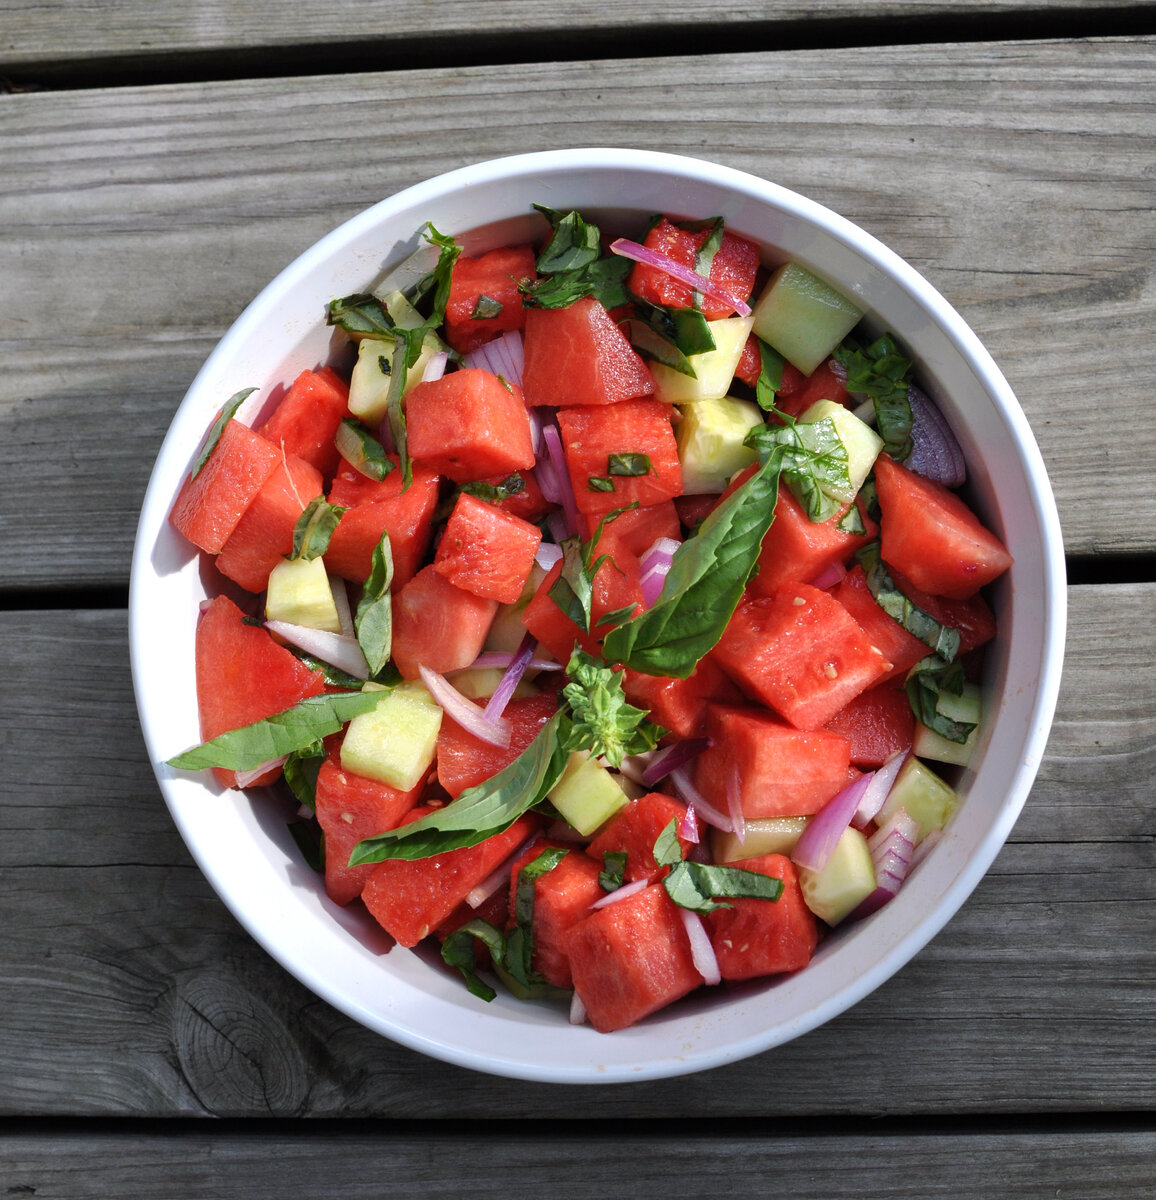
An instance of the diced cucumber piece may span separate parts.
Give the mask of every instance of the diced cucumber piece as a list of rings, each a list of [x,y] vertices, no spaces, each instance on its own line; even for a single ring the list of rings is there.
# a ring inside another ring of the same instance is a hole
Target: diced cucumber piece
[[[742,443],[750,430],[763,424],[762,412],[753,402],[725,396],[689,404],[681,409],[683,419],[676,427],[676,439],[682,471],[682,492],[688,494],[722,493],[734,474],[757,460],[756,452]]]
[[[687,361],[695,373],[693,378],[661,362],[651,362],[651,370],[658,386],[655,398],[671,404],[687,404],[725,396],[729,389],[753,323],[753,316],[724,318],[707,323],[715,344],[713,350],[687,356]]]
[[[484,644],[485,650],[512,654],[518,650],[527,632],[522,620],[525,609],[546,575],[545,571],[536,561],[531,568],[526,583],[518,600],[511,604],[500,604],[491,625]]]
[[[268,620],[277,620],[334,633],[341,633],[341,623],[323,558],[284,560],[277,564],[270,573],[267,588],[265,612]]]
[[[354,717],[349,723],[341,747],[340,758],[343,769],[387,784],[404,792],[416,786],[433,762],[442,719],[442,710],[419,681],[406,681],[383,693],[382,698],[372,711]]]
[[[358,347],[358,356],[351,375],[349,405],[350,412],[372,427],[378,425],[386,416],[397,345],[394,340],[363,338]],[[409,391],[421,378],[426,365],[438,347],[436,342],[428,337],[423,344],[419,358],[407,374],[405,392]]]
[[[964,684],[962,693],[959,697],[947,692],[941,692],[935,708],[939,713],[951,720],[975,726],[965,743],[950,741],[917,720],[912,752],[921,758],[963,766],[969,762],[978,740],[982,716],[982,693],[978,684]]]
[[[586,751],[573,751],[560,779],[547,797],[566,821],[583,836],[590,836],[628,802],[628,798],[612,774]]]
[[[837,925],[876,889],[876,881],[873,861],[865,835],[853,827],[848,827],[842,835],[826,865],[819,871],[803,868],[799,868],[799,880],[805,902],[814,914],[831,926]]]
[[[953,788],[915,756],[909,756],[898,774],[886,801],[876,817],[876,823],[881,826],[898,809],[903,807],[919,826],[918,841],[922,840],[930,831],[944,828],[958,804],[958,798]]]
[[[799,418],[801,423],[814,423],[824,418],[831,419],[847,453],[847,465],[850,485],[847,490],[827,482],[820,485],[826,494],[844,503],[852,501],[869,474],[884,444],[883,439],[867,424],[842,405],[827,399],[821,399],[807,408]]]
[[[804,374],[809,375],[825,360],[863,316],[861,310],[826,283],[798,263],[786,263],[775,271],[754,309],[753,331]]]
[[[502,668],[468,668],[449,675],[448,680],[457,690],[470,699],[479,700],[488,698],[493,695],[505,673]],[[537,695],[537,690],[528,679],[522,678],[513,692],[513,698],[522,698]]]
[[[792,816],[746,820],[745,825],[745,837],[741,843],[735,833],[712,830],[711,841],[715,862],[726,863],[773,853],[789,855],[807,823],[807,817]]]

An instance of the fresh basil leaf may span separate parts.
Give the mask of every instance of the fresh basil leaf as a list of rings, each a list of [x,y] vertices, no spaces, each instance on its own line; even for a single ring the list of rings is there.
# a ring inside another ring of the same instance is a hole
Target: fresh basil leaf
[[[958,629],[943,625],[909,599],[896,585],[882,560],[878,543],[872,543],[857,552],[856,557],[864,569],[868,588],[878,605],[905,629],[927,645],[945,662],[952,662],[958,653],[961,637]]]
[[[389,533],[384,531],[372,554],[370,575],[366,581],[354,615],[355,634],[372,676],[377,676],[384,668],[392,654],[392,604],[391,591],[394,569]]]
[[[601,241],[598,227],[585,221],[576,210],[565,213],[535,203],[534,208],[548,219],[553,232],[537,259],[536,268],[540,273],[549,274],[580,270],[596,261],[601,256]]]
[[[295,522],[291,558],[310,560],[323,556],[327,551],[331,537],[346,508],[329,504],[323,495],[312,499]]]
[[[496,998],[497,992],[478,975],[475,947],[475,941],[480,940],[489,950],[494,961],[499,961],[505,955],[505,935],[492,924],[479,918],[474,918],[447,936],[442,945],[441,953],[443,960],[447,965],[460,971],[471,994],[487,1002]]]
[[[324,871],[324,836],[314,820],[299,819],[288,823],[287,827],[307,866],[319,873]]]
[[[562,213],[541,205],[534,205],[551,223],[552,233],[536,262],[539,279],[519,284],[525,306],[544,308],[564,308],[584,297],[592,296],[608,309],[625,304],[630,297],[624,284],[633,264],[617,255],[602,255],[600,234],[597,227],[583,220],[577,212]]]
[[[710,227],[710,234],[696,252],[694,266],[694,271],[704,278],[709,279],[711,270],[715,256],[722,243],[724,232],[723,218],[719,217],[712,220]],[[704,298],[702,293],[695,291],[693,302],[695,310],[701,310]]]
[[[291,644],[286,644],[286,648],[312,670],[320,670],[327,685],[352,691],[360,690],[367,680],[349,674]],[[372,682],[391,687],[402,680],[400,674],[390,663],[386,669],[375,674],[372,678]]]
[[[650,458],[645,453],[633,452],[626,453],[612,453],[608,455],[608,475],[624,477],[638,477],[647,475],[654,471]]]
[[[725,629],[756,566],[762,541],[774,517],[783,447],[774,447],[751,476],[711,511],[694,536],[684,541],[675,554],[661,593],[654,606],[608,633],[603,644],[605,658],[647,674],[687,678],[699,660],[716,644]]]
[[[317,740],[310,745],[287,756],[283,769],[283,776],[290,789],[301,805],[313,811],[316,805],[316,783],[320,768],[325,760],[326,753],[324,744],[321,740]]]
[[[443,322],[450,289],[453,268],[461,253],[461,248],[452,237],[439,233],[432,223],[427,223],[422,233],[429,244],[439,248],[438,260],[432,271],[420,280],[409,297],[411,303],[416,306],[428,295],[432,294],[431,311],[421,329],[422,333],[439,328]]]
[[[846,387],[850,393],[866,395],[874,404],[876,415],[876,429],[884,441],[884,451],[902,462],[911,452],[912,413],[908,395],[912,361],[901,354],[893,337],[885,333],[865,348],[849,338],[832,355],[847,371]]]
[[[957,660],[947,664],[933,655],[920,660],[909,672],[905,686],[911,708],[921,723],[947,740],[959,744],[965,744],[977,726],[976,722],[960,721],[939,710],[942,696],[958,697],[962,695],[965,681],[962,664]]]
[[[515,925],[507,934],[504,965],[509,974],[519,983],[526,987],[545,982],[532,968],[533,942],[533,920],[536,880],[555,868],[569,852],[567,848],[549,847],[520,869],[514,891],[513,913]]]
[[[760,354],[760,374],[756,384],[756,400],[760,407],[768,412],[775,409],[777,395],[782,386],[782,377],[785,364],[785,359],[767,343],[759,339],[758,343]]]
[[[607,628],[616,626],[623,623],[634,615],[638,604],[631,604],[610,611],[603,614],[596,623],[597,628]]]
[[[827,521],[844,506],[838,492],[846,494],[850,489],[847,451],[832,420],[826,417],[815,422],[801,423],[785,416],[785,425],[759,425],[746,437],[746,444],[757,450],[761,457],[768,455],[772,446],[783,446],[786,452],[782,460],[782,475],[812,522]]]
[[[520,473],[514,472],[496,485],[483,481],[473,481],[462,484],[458,490],[459,494],[464,493],[491,503],[499,503],[504,500],[523,493],[526,488],[526,481]]]
[[[615,486],[613,480],[608,476],[590,476],[587,481],[587,490],[596,493],[611,493],[615,491]]]
[[[647,752],[654,749],[665,731],[648,720],[649,713],[630,704],[622,691],[622,674],[576,647],[565,670],[569,681],[561,691],[570,714],[570,724],[559,741],[565,751],[586,750],[594,757],[603,758],[613,767],[618,768],[625,756]]]
[[[227,425],[233,418],[245,399],[258,389],[252,387],[235,392],[221,409],[209,431],[191,469],[190,478],[195,479],[199,474],[216,448]]]
[[[376,338],[386,338],[394,333],[394,324],[383,303],[377,296],[366,293],[358,293],[330,301],[327,307],[327,324],[339,328],[354,337],[370,336]]]
[[[853,502],[835,525],[842,532],[852,535],[861,536],[865,534],[867,528],[858,504]]]
[[[621,327],[635,350],[645,358],[662,364],[690,378],[697,379],[697,374],[687,355],[671,340],[664,337],[642,321],[634,320],[626,320]]]
[[[360,421],[347,417],[342,420],[337,429],[334,440],[338,451],[342,458],[367,478],[380,482],[396,467],[387,455],[382,445]],[[385,356],[381,356],[383,363],[389,361]]]
[[[662,881],[669,898],[678,906],[703,914],[708,913],[722,907],[733,907],[724,900],[738,898],[752,898],[773,901],[778,900],[783,890],[783,882],[777,878],[741,868],[683,860],[674,865]]]
[[[484,294],[479,294],[472,311],[470,319],[475,320],[483,320],[495,318],[501,314],[503,306],[499,300]]]
[[[591,564],[579,537],[570,537],[561,542],[563,557],[560,575],[547,594],[567,617],[571,620],[584,632],[589,632],[592,618],[593,578],[605,557],[601,557],[596,564]]]
[[[628,855],[626,851],[607,851],[603,852],[603,868],[599,874],[598,881],[603,890],[607,892],[615,891],[625,883],[625,870]]]
[[[280,713],[224,733],[168,760],[166,765],[190,771],[214,766],[235,771],[251,770],[263,764],[312,746],[316,741],[339,731],[352,717],[372,710],[382,697],[380,691],[321,694],[307,698]]]
[[[429,857],[447,850],[474,845],[507,828],[520,816],[541,801],[560,779],[570,754],[561,748],[560,733],[567,716],[560,710],[543,726],[528,747],[512,762],[488,780],[464,791],[451,803],[399,828],[363,840],[354,848],[349,862],[351,866],[393,858],[410,860]]]
[[[638,314],[641,323],[683,355],[690,356],[704,353],[716,348],[710,324],[699,309],[689,308],[672,308],[653,304],[636,298],[634,302],[634,309]]]
[[[663,829],[654,843],[653,852],[656,864],[660,866],[672,866],[682,861],[683,857],[681,845],[677,836],[677,823],[673,818]]]
[[[407,490],[412,481],[412,464],[408,449],[407,424],[403,402],[409,370],[420,354],[423,337],[416,335],[415,331],[395,330],[396,349],[393,358],[393,368],[386,400],[386,418],[402,472],[403,490]]]

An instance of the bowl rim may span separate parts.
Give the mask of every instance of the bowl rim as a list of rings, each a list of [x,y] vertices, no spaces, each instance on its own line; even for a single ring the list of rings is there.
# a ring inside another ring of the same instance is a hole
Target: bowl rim
[[[1066,581],[1060,525],[1047,472],[1027,418],[995,362],[967,323],[922,275],[872,235],[839,214],[783,186],[708,160],[656,151],[595,147],[511,155],[459,167],[404,188],[346,220],[298,255],[268,283],[244,309],[198,370],[173,418],[146,491],[134,543],[129,593],[129,638],[134,690],[143,734],[161,791],[190,852],[224,903],[252,937],[306,987],[355,1020],[398,1043],[441,1060],[478,1071],[539,1082],[600,1083],[657,1079],[711,1068],[773,1048],[838,1016],[885,982],[930,942],[956,913],[990,867],[1019,816],[1040,765],[1057,703],[1066,631]],[[194,842],[173,791],[173,776],[159,757],[144,681],[144,661],[149,652],[146,619],[151,550],[173,494],[161,465],[179,456],[173,442],[178,418],[211,375],[264,320],[268,305],[327,255],[390,218],[451,192],[526,174],[570,174],[594,169],[615,169],[703,181],[766,204],[817,225],[892,278],[937,323],[971,369],[1011,429],[1042,537],[1042,606],[1046,617],[1039,674],[1025,742],[999,813],[935,907],[878,956],[857,979],[819,1002],[788,1030],[760,1031],[705,1050],[662,1054],[641,1063],[569,1065],[529,1062],[515,1055],[468,1051],[438,1037],[400,1026],[357,1003],[308,963],[295,958],[224,888],[212,862]]]

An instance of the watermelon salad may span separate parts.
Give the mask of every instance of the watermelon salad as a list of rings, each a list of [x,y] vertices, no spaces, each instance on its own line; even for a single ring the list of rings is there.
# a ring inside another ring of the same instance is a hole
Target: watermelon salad
[[[362,905],[400,947],[432,946],[481,1001],[504,989],[521,998],[569,1001],[569,1017],[607,1033],[630,1025],[701,988],[802,970],[827,932],[886,905],[949,821],[958,801],[952,783],[980,736],[982,651],[997,629],[982,590],[1012,564],[1007,550],[960,496],[967,470],[956,439],[893,337],[865,333],[860,308],[801,264],[764,262],[756,246],[717,220],[656,219],[612,242],[578,213],[541,208],[541,238],[472,255],[428,225],[421,248],[373,292],[332,299],[326,318],[349,342],[345,358],[303,372],[266,401],[246,389],[224,404],[171,508],[170,523],[214,565],[219,585],[201,607],[194,646],[202,744],[170,760],[175,769],[213,771],[223,787],[283,789],[297,839],[336,906]]]

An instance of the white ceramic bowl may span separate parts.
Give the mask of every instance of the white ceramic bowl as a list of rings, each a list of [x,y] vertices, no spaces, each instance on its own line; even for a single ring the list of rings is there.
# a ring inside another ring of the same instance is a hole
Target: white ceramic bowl
[[[493,1074],[567,1083],[639,1080],[687,1073],[733,1061],[790,1040],[841,1013],[890,977],[934,936],[973,890],[1001,848],[1025,800],[1044,749],[1058,689],[1065,629],[1065,592],[1061,536],[1047,476],[1028,424],[1006,381],[966,323],[917,272],[861,229],[819,205],[761,179],[699,160],[638,151],[592,149],[528,154],[466,167],[405,190],[358,215],[306,251],[260,294],[223,338],[194,381],[162,446],[143,507],[132,567],[130,624],[132,663],[141,724],[162,792],[187,845],[219,895],[258,942],[315,993],[372,1030],[434,1057]],[[724,217],[728,227],[762,245],[766,260],[794,259],[816,270],[858,301],[879,328],[894,331],[918,361],[920,378],[951,421],[968,458],[970,499],[1015,556],[1015,565],[994,589],[1000,632],[987,661],[987,725],[981,748],[959,786],[964,799],[944,838],[893,902],[859,925],[835,931],[805,970],[777,982],[707,990],[628,1030],[609,1035],[569,1024],[560,1008],[500,998],[487,1005],[470,996],[458,978],[401,948],[382,955],[380,938],[358,916],[327,901],[320,879],[303,865],[285,827],[285,811],[269,798],[219,790],[208,778],[172,772],[163,761],[200,740],[194,692],[194,625],[206,588],[198,561],[167,523],[167,511],[208,424],[224,399],[243,387],[275,388],[330,357],[340,343],[322,319],[329,298],[369,289],[418,244],[417,233],[427,220],[474,252],[526,237],[533,202],[587,212],[606,229],[660,211],[692,218]]]

